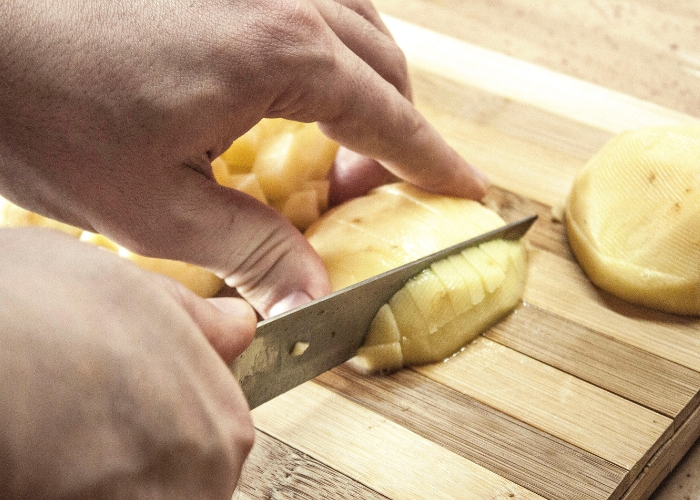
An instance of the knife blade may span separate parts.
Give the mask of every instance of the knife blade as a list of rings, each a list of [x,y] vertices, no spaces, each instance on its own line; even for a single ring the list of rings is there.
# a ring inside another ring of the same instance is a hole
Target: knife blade
[[[245,351],[231,363],[230,368],[237,379],[252,409],[348,360],[356,354],[378,310],[410,279],[435,262],[469,247],[499,238],[513,240],[520,239],[535,222],[537,214],[522,219],[365,280],[258,323],[254,339]]]

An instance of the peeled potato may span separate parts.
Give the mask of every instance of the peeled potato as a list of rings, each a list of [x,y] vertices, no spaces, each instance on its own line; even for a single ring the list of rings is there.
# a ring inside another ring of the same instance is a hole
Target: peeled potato
[[[234,141],[228,149],[212,162],[213,175],[219,184],[244,192],[277,209],[299,229],[303,231],[328,208],[329,182],[327,178],[339,145],[326,137],[315,123],[302,123],[281,119],[264,119],[245,134]]]
[[[576,177],[566,205],[566,223],[568,239],[573,252],[585,272],[597,286],[627,301],[672,313],[700,315],[700,126],[677,126],[644,129],[622,133],[607,144],[584,167]]]
[[[522,296],[526,274],[526,253],[522,242],[495,240],[466,250],[435,263],[412,279],[379,310],[371,325],[363,346],[349,363],[356,369],[366,373],[395,370],[403,366],[424,364],[442,360],[453,354],[514,307]],[[403,182],[377,188],[367,195],[347,202],[331,210],[309,228],[305,234],[324,262],[335,290],[345,287],[403,264],[504,225],[504,221],[494,212],[475,201],[428,194]]]

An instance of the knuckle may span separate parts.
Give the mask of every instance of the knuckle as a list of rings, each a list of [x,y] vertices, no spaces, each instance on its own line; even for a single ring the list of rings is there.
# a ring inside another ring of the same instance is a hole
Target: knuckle
[[[390,67],[391,72],[390,81],[402,95],[407,96],[409,89],[408,64],[404,52],[397,46],[393,44],[390,48],[392,53],[391,58],[393,62]]]

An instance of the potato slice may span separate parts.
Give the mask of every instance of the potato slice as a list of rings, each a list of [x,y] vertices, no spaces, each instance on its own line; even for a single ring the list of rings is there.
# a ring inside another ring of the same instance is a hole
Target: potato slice
[[[574,254],[585,272],[597,286],[627,301],[674,313],[698,315],[700,311],[700,164],[700,126],[678,126],[674,127],[654,127],[622,133],[605,145],[578,173],[567,200],[565,215],[568,240]]]
[[[435,275],[441,282],[447,291],[454,312],[457,316],[462,313],[473,305],[470,292],[470,287],[466,280],[454,266],[451,259],[447,258],[436,262],[431,265],[431,269]]]
[[[371,325],[364,345],[348,364],[361,372],[393,371],[403,366],[440,361],[454,353],[515,306],[522,295],[525,280],[526,256],[524,243],[499,240],[474,247],[435,263],[412,279],[381,308]],[[503,225],[504,221],[494,212],[475,201],[428,194],[402,182],[374,189],[369,195],[348,202],[330,211],[310,227],[306,235],[325,263],[334,289],[339,289]]]
[[[500,287],[505,278],[505,274],[503,270],[506,264],[500,264],[482,249],[478,247],[462,250],[461,254],[473,267],[481,278],[486,292],[490,294]]]
[[[409,293],[413,299],[421,315],[426,321],[428,328],[428,333],[431,334],[437,331],[446,323],[452,320],[456,315],[448,291],[432,269],[428,268],[421,272],[407,283],[404,287]],[[401,311],[396,310],[399,315]]]

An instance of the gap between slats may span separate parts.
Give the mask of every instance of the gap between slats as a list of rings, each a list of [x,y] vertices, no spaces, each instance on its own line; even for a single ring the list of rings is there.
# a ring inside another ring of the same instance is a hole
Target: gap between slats
[[[617,491],[623,491],[631,481],[626,470],[532,427],[446,386],[429,379],[411,370],[403,370],[387,376],[361,376],[344,367],[340,367],[317,378],[317,382],[374,411],[417,434],[506,478],[549,499],[562,499],[574,497],[597,499],[608,499]]]
[[[456,498],[511,498],[515,500],[538,499],[542,497],[420,436],[382,416],[314,382],[301,385],[277,397],[253,410],[253,420],[258,429],[388,497],[402,500],[426,498],[452,500]]]
[[[700,395],[700,373],[648,352],[621,342],[560,317],[531,304],[525,304],[485,333],[486,337],[501,344],[673,419],[676,429],[697,406]]]

